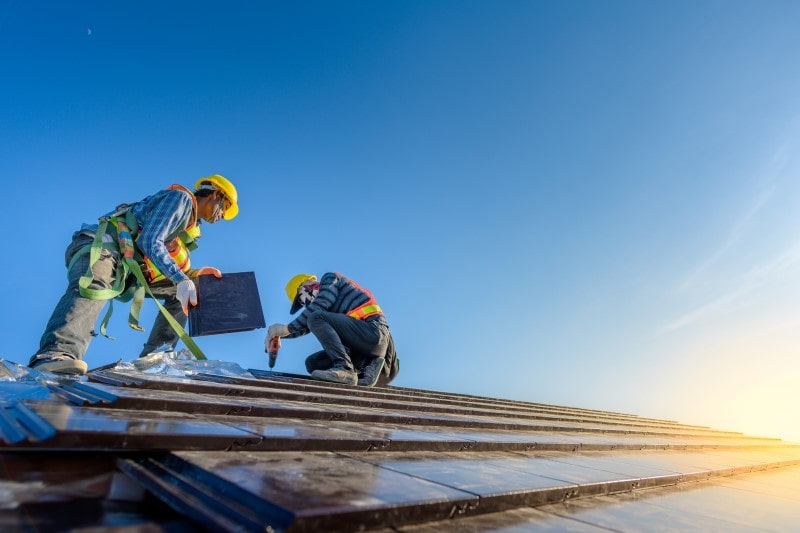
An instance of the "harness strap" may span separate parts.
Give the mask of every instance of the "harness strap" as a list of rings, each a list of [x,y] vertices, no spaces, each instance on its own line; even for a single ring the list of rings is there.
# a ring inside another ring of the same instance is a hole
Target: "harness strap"
[[[129,269],[134,275],[141,286],[151,297],[155,302],[163,316],[194,356],[199,360],[206,360],[207,358],[199,347],[183,328],[155,297],[149,287],[146,281],[139,265],[133,258],[123,258],[123,261],[127,263]]]
[[[113,250],[116,248],[113,243],[103,243],[103,236],[107,230],[108,219],[101,219],[92,244],[84,247],[75,254],[70,262],[69,268],[73,266],[78,257],[84,253],[87,247],[89,252],[89,265],[86,274],[79,279],[79,288],[81,296],[91,299],[98,300],[105,300],[114,298],[120,295],[124,290],[125,279],[127,278],[127,269],[124,264],[118,264],[115,273],[115,281],[111,288],[105,289],[92,289],[90,286],[94,279],[92,269],[94,265],[100,258],[102,249]]]
[[[107,229],[108,219],[104,217],[100,219],[99,224],[92,243],[81,248],[74,254],[69,263],[67,269],[68,275],[74,265],[84,254],[89,253],[89,264],[86,272],[78,281],[80,296],[95,300],[109,300],[109,307],[101,322],[100,332],[104,337],[114,340],[107,332],[107,325],[113,312],[112,300],[124,292],[125,280],[128,274],[126,265],[118,262],[115,272],[115,281],[111,288],[103,289],[94,289],[90,287],[94,280],[92,268],[100,258],[102,249],[116,251],[115,242],[106,243],[103,239]]]
[[[136,254],[131,230],[126,221],[120,217],[112,220],[117,230],[117,238],[122,261],[121,262],[126,266],[127,270],[131,270],[130,264],[126,260],[134,260]],[[145,331],[139,324],[139,318],[144,296],[144,290],[139,283],[134,290],[133,297],[133,301],[130,307],[128,324],[133,329],[140,331]]]
[[[107,217],[101,218],[92,244],[84,246],[75,253],[69,264],[69,269],[73,266],[78,257],[89,252],[89,264],[86,274],[79,279],[79,289],[81,296],[95,300],[109,300],[109,307],[101,323],[100,331],[103,336],[113,340],[107,333],[107,325],[113,312],[113,299],[122,295],[125,290],[125,282],[129,274],[133,273],[138,283],[133,292],[133,299],[129,316],[129,327],[139,331],[145,331],[139,324],[139,317],[145,294],[149,294],[166,320],[195,357],[199,360],[206,360],[207,358],[200,348],[152,293],[135,258],[135,250],[130,229],[121,216],[117,216],[114,221],[117,229],[120,258],[115,271],[115,281],[110,289],[93,289],[89,287],[93,281],[92,267],[100,258],[102,249],[117,250],[113,243],[103,243],[103,237],[106,233],[109,221]]]

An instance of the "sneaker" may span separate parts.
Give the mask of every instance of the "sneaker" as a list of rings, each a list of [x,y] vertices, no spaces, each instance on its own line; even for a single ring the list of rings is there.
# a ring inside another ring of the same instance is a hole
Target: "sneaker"
[[[381,375],[385,360],[383,357],[371,359],[369,363],[364,366],[359,373],[358,386],[373,387],[378,383],[378,380]]]
[[[351,385],[356,385],[358,381],[358,376],[356,372],[351,370],[337,368],[333,368],[328,370],[316,370],[311,373],[311,377],[318,380]]]
[[[66,357],[60,358],[39,359],[30,366],[38,371],[41,371],[67,375],[85,375],[88,369],[88,365],[83,361]]]

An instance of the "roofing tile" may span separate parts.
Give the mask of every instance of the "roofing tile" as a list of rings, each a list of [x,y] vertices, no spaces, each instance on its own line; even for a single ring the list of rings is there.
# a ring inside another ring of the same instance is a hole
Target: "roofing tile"
[[[567,531],[754,528],[781,529],[800,520],[800,446],[768,438],[627,414],[398,387],[372,389],[313,381],[306,377],[252,370],[238,374],[206,364],[181,376],[142,373],[123,366],[90,372],[89,382],[51,382],[43,394],[29,383],[9,396],[2,413],[0,459],[8,474],[0,526],[23,527],[52,525],[40,502],[55,498],[80,503],[84,519],[57,506],[74,528],[118,523],[123,514],[139,526],[204,527],[223,530],[326,531],[376,530],[425,531]],[[113,480],[132,479],[146,489],[139,501],[119,502]],[[36,423],[53,428],[51,433],[30,430]],[[107,513],[92,503],[106,502]],[[42,457],[43,450],[59,452]],[[126,513],[110,510],[116,505]]]

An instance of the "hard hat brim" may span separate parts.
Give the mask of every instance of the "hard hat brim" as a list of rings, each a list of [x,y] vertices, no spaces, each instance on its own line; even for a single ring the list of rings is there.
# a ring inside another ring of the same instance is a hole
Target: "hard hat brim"
[[[223,214],[224,221],[225,220],[230,220],[234,218],[238,215],[239,209],[237,204],[235,203],[231,203],[231,205]]]
[[[293,301],[290,311],[290,314],[294,314],[302,307],[302,303],[300,300],[300,294],[298,291],[298,293]]]

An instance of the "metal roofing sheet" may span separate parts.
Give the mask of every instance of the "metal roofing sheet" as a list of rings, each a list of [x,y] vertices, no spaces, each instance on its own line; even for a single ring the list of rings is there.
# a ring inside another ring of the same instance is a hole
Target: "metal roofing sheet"
[[[44,393],[4,403],[0,456],[8,478],[4,483],[7,512],[0,510],[0,527],[52,526],[40,502],[50,499],[78,502],[72,509],[84,508],[83,518],[57,506],[74,527],[117,523],[123,515],[140,526],[168,524],[191,529],[197,525],[224,530],[326,531],[375,530],[428,531],[629,530],[666,528],[713,529],[762,527],[780,529],[800,517],[798,499],[800,447],[772,439],[617,413],[395,387],[373,389],[316,382],[303,377],[251,370],[249,375],[212,374],[213,368],[204,365],[200,373],[176,376],[136,372],[127,367],[93,372],[88,382],[49,383]],[[121,484],[139,487],[139,499],[119,500]],[[108,512],[88,502],[109,501]]]

